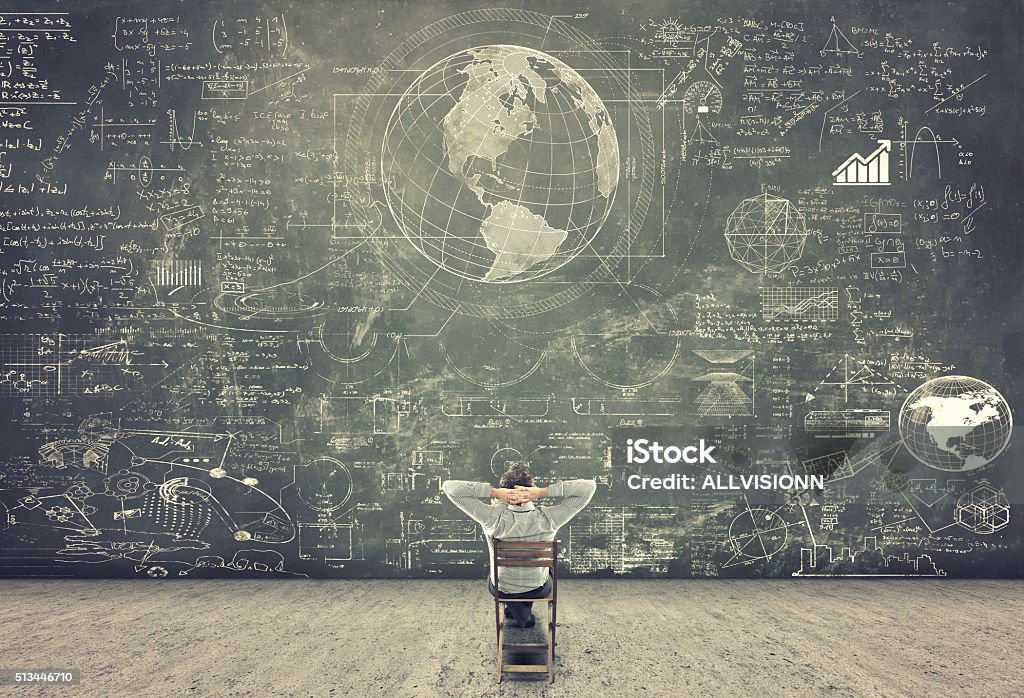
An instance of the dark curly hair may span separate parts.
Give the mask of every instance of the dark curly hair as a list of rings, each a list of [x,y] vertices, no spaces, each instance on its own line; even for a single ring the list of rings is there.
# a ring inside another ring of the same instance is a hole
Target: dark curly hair
[[[502,475],[500,481],[500,488],[513,488],[517,486],[533,487],[533,477],[528,468],[525,464],[516,463],[510,465]]]

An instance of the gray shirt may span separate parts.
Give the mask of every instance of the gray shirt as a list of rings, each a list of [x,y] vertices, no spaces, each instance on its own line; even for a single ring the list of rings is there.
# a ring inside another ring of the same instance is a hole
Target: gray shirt
[[[508,541],[553,541],[558,530],[588,504],[596,490],[596,482],[589,480],[574,480],[555,482],[548,485],[550,497],[562,497],[561,501],[554,505],[534,506],[533,502],[520,506],[502,503],[495,505],[484,503],[481,499],[490,497],[491,484],[482,482],[448,480],[443,483],[442,490],[454,503],[482,527],[488,544],[490,559],[493,559],[493,538]],[[509,593],[521,593],[537,589],[545,584],[548,572],[545,568],[499,566],[499,590]]]

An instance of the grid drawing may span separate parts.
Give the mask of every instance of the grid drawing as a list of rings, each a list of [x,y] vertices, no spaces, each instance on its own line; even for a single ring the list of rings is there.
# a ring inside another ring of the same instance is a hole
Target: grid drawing
[[[788,286],[784,287],[762,287],[762,316],[765,321],[775,321],[788,319],[821,322],[829,322],[838,320],[839,312],[839,287],[815,287]]]

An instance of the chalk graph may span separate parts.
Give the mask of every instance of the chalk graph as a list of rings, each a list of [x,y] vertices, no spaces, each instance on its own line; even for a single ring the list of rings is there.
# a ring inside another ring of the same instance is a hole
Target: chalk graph
[[[838,319],[839,301],[839,287],[810,287],[788,286],[786,287],[762,287],[762,318],[767,321],[794,319],[822,322],[834,321]]]

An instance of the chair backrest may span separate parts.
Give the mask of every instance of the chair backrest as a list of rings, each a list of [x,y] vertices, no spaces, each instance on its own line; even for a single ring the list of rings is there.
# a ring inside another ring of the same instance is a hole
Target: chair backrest
[[[503,541],[499,539],[493,539],[493,546],[492,568],[494,577],[493,581],[494,587],[498,588],[498,567],[546,567],[550,569],[552,580],[557,582],[557,569],[559,541]]]

